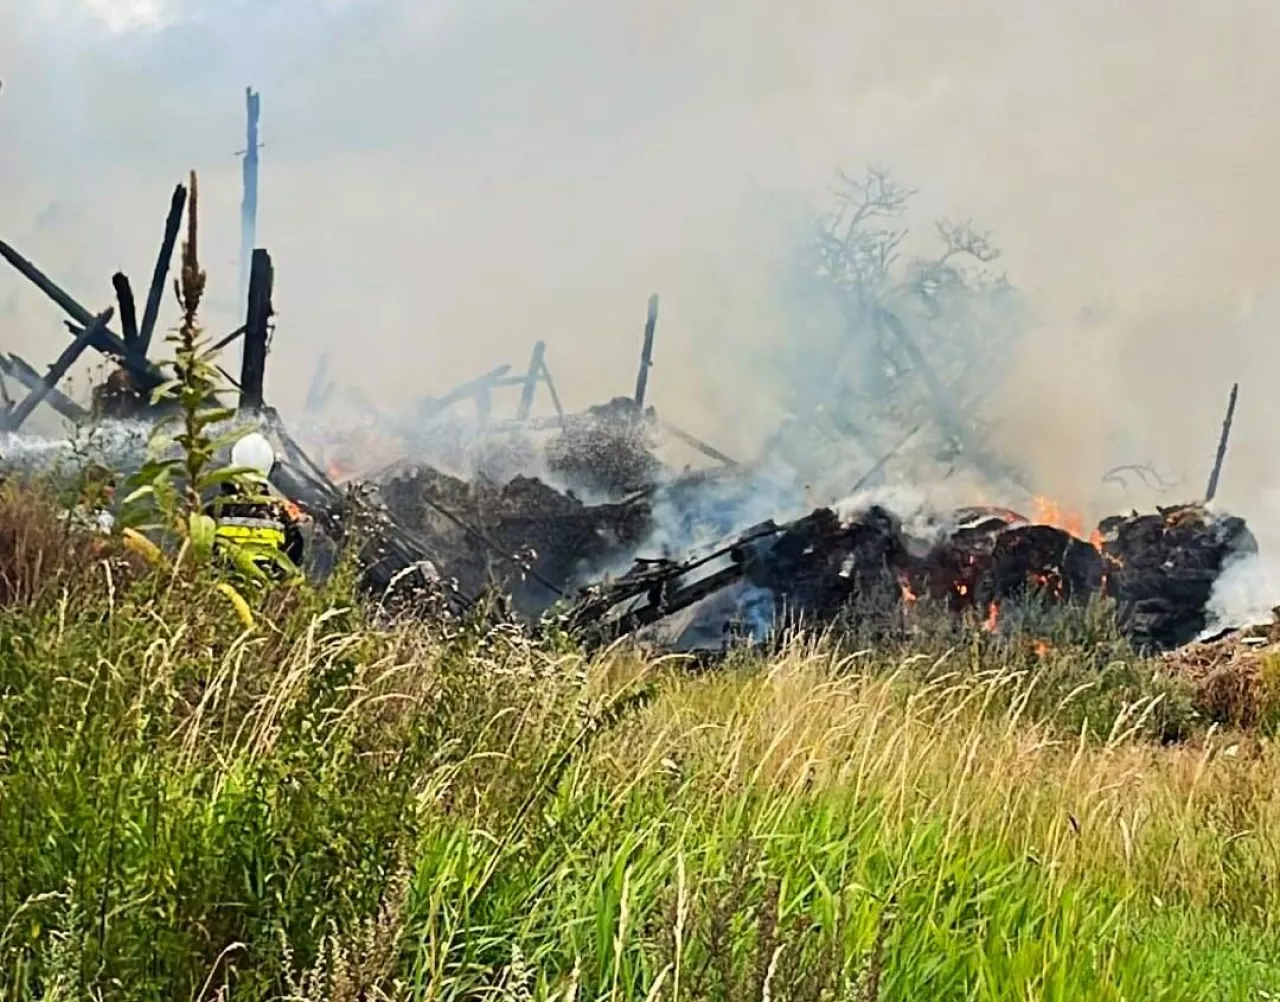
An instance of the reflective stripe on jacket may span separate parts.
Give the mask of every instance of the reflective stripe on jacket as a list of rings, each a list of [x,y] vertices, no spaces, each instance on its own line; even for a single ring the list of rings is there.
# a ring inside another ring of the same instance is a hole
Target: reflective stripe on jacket
[[[273,519],[246,517],[226,517],[217,520],[216,532],[218,536],[249,550],[269,550],[278,551],[283,549],[286,541],[285,525]]]

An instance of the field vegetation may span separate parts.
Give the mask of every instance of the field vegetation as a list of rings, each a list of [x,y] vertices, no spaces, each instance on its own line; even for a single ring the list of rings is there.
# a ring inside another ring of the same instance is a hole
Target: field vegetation
[[[43,487],[11,484],[0,490],[0,997],[17,1000],[764,999],[1267,999],[1280,997],[1280,759],[1264,725],[1247,734],[1211,726],[1193,688],[1128,655],[1098,612],[1061,625],[1055,636],[954,634],[868,648],[837,637],[798,639],[768,657],[743,653],[711,671],[621,648],[588,661],[567,640],[463,623],[379,622],[354,597],[351,574],[256,595],[249,619],[209,564],[151,565],[130,549],[70,530]]]

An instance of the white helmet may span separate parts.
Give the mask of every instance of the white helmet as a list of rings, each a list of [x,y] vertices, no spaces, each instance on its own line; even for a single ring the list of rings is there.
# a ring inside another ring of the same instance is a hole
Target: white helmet
[[[274,451],[268,440],[260,433],[254,432],[244,436],[235,443],[231,452],[231,467],[253,470],[264,477],[269,475],[276,461]]]

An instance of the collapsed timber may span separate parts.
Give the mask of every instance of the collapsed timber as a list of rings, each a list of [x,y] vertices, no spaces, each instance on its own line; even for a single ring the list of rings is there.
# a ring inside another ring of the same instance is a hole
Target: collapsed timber
[[[1104,520],[1089,537],[1000,508],[968,508],[904,520],[880,504],[819,508],[793,520],[765,520],[742,532],[740,517],[777,493],[764,475],[665,421],[646,402],[659,299],[650,297],[635,393],[572,415],[563,411],[542,342],[536,342],[525,375],[502,365],[393,419],[360,399],[380,438],[396,437],[419,453],[455,405],[474,400],[479,434],[463,434],[451,445],[481,476],[462,481],[422,464],[338,487],[332,456],[313,460],[264,401],[265,367],[273,332],[273,265],[266,249],[246,250],[245,322],[213,347],[242,342],[238,410],[270,435],[280,458],[271,482],[315,519],[315,570],[342,547],[355,546],[365,592],[398,609],[472,610],[484,594],[505,596],[500,605],[530,625],[550,618],[594,645],[665,625],[665,643],[678,648],[724,645],[743,633],[756,640],[798,621],[821,626],[853,611],[865,623],[899,618],[923,602],[998,630],[1003,607],[1027,595],[1055,605],[1105,597],[1115,601],[1121,629],[1139,648],[1174,648],[1194,640],[1205,629],[1213,586],[1230,562],[1257,550],[1243,520],[1211,512],[1237,395],[1233,391],[1205,501]],[[0,358],[0,429],[15,435],[42,404],[80,425],[90,417],[160,419],[150,394],[166,377],[148,354],[184,210],[195,252],[195,175],[189,188],[175,187],[141,321],[127,276],[113,276],[121,334],[110,329],[117,310],[90,311],[9,245],[0,241],[0,255],[66,313],[71,341],[43,376],[15,354]],[[926,385],[946,454],[960,458],[990,480],[1026,487],[984,447],[900,320],[882,309],[876,319],[892,331]],[[111,359],[116,369],[95,394],[91,413],[56,388],[77,358],[90,348]],[[664,434],[720,464],[717,468],[676,476],[656,458],[655,443]],[[924,424],[864,468],[848,493],[863,497]],[[323,358],[306,403],[309,418],[321,413],[336,394]],[[521,390],[514,421],[493,421],[492,396],[503,386]],[[541,386],[555,406],[555,417],[533,418],[530,409]],[[565,490],[528,474],[530,455],[540,452],[541,469]],[[5,377],[25,386],[29,394],[15,404],[5,389]],[[531,435],[545,429],[556,435],[539,450],[531,447]],[[696,552],[691,540],[723,540]]]

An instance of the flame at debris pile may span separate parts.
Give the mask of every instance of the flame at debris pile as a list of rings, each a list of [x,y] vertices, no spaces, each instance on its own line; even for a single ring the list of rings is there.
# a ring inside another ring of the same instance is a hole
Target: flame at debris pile
[[[1203,629],[1212,584],[1228,560],[1257,546],[1242,519],[1214,515],[1198,504],[1106,520],[1098,529],[1101,550],[1059,526],[1030,522],[1008,509],[961,509],[938,518],[941,528],[923,548],[896,516],[875,504],[849,517],[823,507],[787,525],[764,522],[713,551],[687,560],[638,561],[629,573],[586,590],[568,615],[569,624],[602,641],[641,629],[743,582],[772,594],[782,619],[820,625],[850,611],[867,622],[912,608],[923,597],[960,614],[969,609],[987,633],[999,630],[1002,604],[1032,595],[1050,603],[1082,602],[1101,594],[1116,599],[1122,629],[1138,647],[1161,649],[1189,642]]]

